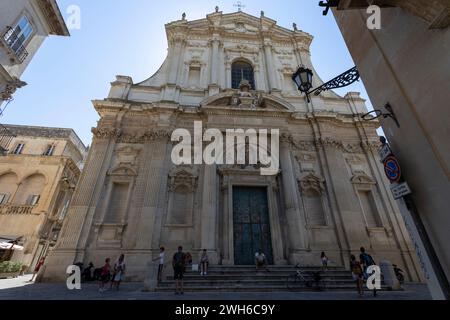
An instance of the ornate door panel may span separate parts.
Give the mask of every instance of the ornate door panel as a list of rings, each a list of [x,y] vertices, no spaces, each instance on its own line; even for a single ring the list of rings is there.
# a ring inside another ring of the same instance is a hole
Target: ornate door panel
[[[234,261],[235,265],[253,265],[255,254],[260,248],[266,256],[269,264],[273,264],[269,216],[268,208],[267,189],[264,187],[233,187],[233,213],[234,247]]]

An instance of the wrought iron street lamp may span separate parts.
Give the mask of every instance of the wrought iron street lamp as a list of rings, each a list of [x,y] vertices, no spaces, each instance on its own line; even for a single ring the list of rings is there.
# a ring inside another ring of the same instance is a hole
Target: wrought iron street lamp
[[[339,88],[345,87],[359,80],[360,76],[358,71],[356,67],[350,69],[333,79],[327,82],[316,88],[311,90],[312,86],[312,82],[313,74],[311,70],[302,66],[293,74],[292,78],[296,85],[298,89],[306,95],[308,102],[310,102],[309,95],[313,93],[317,96],[323,91]]]
[[[313,74],[311,70],[302,66],[294,74],[292,78],[295,83],[300,91],[306,93],[312,88],[312,80]]]

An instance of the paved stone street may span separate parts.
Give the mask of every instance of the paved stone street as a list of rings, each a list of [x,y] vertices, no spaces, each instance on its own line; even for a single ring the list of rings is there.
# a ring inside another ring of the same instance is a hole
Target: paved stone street
[[[28,300],[134,300],[375,300],[427,300],[431,299],[426,285],[420,284],[407,284],[404,291],[394,292],[379,292],[378,297],[374,298],[370,293],[366,293],[365,297],[359,298],[355,292],[302,292],[298,293],[286,292],[259,293],[237,292],[219,292],[215,293],[209,292],[197,292],[193,293],[187,292],[182,296],[176,296],[172,293],[152,293],[142,292],[142,283],[124,283],[119,292],[113,291],[107,291],[103,293],[98,293],[98,286],[95,284],[82,284],[82,290],[68,290],[64,284],[53,284],[43,283],[37,284],[26,282],[32,277],[28,275],[14,279],[4,279],[0,280],[0,300],[17,300],[21,299]]]

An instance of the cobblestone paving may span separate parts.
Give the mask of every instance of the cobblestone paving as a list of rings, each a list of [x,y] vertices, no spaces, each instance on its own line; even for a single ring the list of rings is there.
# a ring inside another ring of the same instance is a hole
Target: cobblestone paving
[[[0,279],[0,300],[181,300],[297,300],[429,300],[431,297],[425,284],[407,284],[404,291],[390,292],[386,291],[378,293],[378,297],[374,298],[371,293],[367,292],[363,298],[359,298],[355,292],[301,292],[297,293],[287,292],[256,293],[242,292],[209,292],[205,293],[193,292],[187,292],[182,296],[177,296],[172,293],[167,292],[161,293],[154,293],[142,292],[142,283],[124,283],[121,287],[120,291],[108,291],[100,293],[96,284],[82,284],[82,290],[68,290],[65,284],[57,284],[41,283],[37,284],[27,282],[32,276],[25,276],[13,279]]]

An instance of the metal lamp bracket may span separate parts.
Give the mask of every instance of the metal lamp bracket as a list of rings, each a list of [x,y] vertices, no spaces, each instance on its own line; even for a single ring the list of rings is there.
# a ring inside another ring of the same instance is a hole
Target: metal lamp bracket
[[[363,115],[362,118],[363,120],[368,121],[376,119],[380,117],[387,118],[389,117],[394,120],[394,121],[399,129],[400,125],[391,105],[387,103],[384,108],[386,109],[387,113],[383,113],[383,111],[379,109],[375,110],[374,110]],[[374,114],[375,116],[371,115]]]

